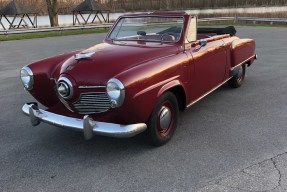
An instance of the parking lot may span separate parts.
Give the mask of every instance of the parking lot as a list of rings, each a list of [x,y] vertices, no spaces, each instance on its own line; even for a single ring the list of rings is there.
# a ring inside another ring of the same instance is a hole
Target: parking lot
[[[259,59],[248,69],[245,81],[240,89],[232,89],[225,85],[190,108],[180,115],[179,125],[173,138],[168,144],[158,148],[153,147],[147,144],[142,136],[126,139],[116,139],[98,136],[86,142],[82,134],[58,128],[44,123],[37,127],[32,127],[28,118],[22,114],[21,107],[25,102],[34,101],[30,95],[24,91],[19,78],[19,71],[22,66],[34,61],[68,51],[86,48],[102,41],[106,34],[97,34],[27,40],[0,42],[0,107],[1,111],[0,120],[0,191],[89,191],[193,191],[204,186],[210,181],[232,173],[254,164],[287,152],[287,74],[287,28],[259,27],[237,27],[238,36],[252,38],[256,40]]]

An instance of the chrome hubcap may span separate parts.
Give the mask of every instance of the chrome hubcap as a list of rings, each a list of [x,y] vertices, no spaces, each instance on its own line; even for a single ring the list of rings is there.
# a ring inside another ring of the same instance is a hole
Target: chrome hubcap
[[[160,117],[160,128],[163,129],[167,129],[169,127],[171,120],[171,113],[170,109],[164,106],[161,108]]]

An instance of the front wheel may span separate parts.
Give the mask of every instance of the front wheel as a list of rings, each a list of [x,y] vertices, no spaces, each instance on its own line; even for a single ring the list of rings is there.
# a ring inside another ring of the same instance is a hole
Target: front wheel
[[[245,77],[246,65],[244,64],[240,66],[238,70],[238,73],[231,78],[228,82],[228,85],[233,88],[237,88],[241,86],[243,83],[243,81]]]
[[[154,146],[160,146],[168,142],[172,137],[177,126],[178,117],[179,109],[177,100],[175,96],[175,95],[170,92],[166,92],[161,96],[157,102],[151,115],[148,121],[148,136]]]

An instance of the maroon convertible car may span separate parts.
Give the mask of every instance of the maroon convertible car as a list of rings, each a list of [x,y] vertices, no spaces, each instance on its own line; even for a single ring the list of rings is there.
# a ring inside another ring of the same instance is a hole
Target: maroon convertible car
[[[39,108],[36,102],[27,103],[22,107],[23,112],[29,116],[33,126],[37,126],[40,122],[44,122],[65,128],[82,131],[86,139],[90,139],[95,135],[100,135],[124,138],[134,136],[145,131],[153,145],[162,145],[169,141],[173,135],[177,126],[179,110],[184,110],[227,82],[233,88],[240,87],[244,80],[246,67],[251,65],[257,57],[255,53],[255,42],[251,39],[241,39],[237,37],[235,28],[231,26],[224,28],[197,28],[197,18],[185,12],[156,12],[151,13],[126,15],[119,17],[103,42],[88,49],[67,53],[33,63],[21,68],[21,80],[26,90],[40,103],[45,106],[45,110]]]

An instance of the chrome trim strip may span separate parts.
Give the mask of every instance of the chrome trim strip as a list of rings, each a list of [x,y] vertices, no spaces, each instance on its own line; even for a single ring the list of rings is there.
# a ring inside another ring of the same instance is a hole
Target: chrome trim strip
[[[21,108],[24,114],[30,117],[33,126],[37,126],[41,122],[43,122],[60,127],[74,130],[84,132],[85,138],[90,139],[94,135],[101,135],[105,136],[121,138],[125,138],[132,137],[146,130],[148,126],[144,123],[141,123],[125,125],[116,124],[103,122],[94,121],[88,116],[86,116],[82,119],[74,118],[56,114],[40,109],[34,104],[26,104]],[[92,131],[93,135],[90,135]]]
[[[230,78],[229,78],[220,84],[218,85],[210,91],[206,93],[194,101],[192,102],[188,105],[187,104],[187,108],[191,107],[191,106],[199,101],[214,91],[220,87],[232,78],[231,76]]]
[[[106,86],[80,86],[77,88],[82,89],[93,89],[102,88],[106,88]]]
[[[231,71],[238,67],[239,66],[244,64],[249,60],[253,58],[257,59],[256,58],[256,54],[252,56],[245,60],[239,64],[231,68]]]
[[[58,98],[62,103],[69,111],[74,112],[73,110],[69,105],[67,101],[58,94],[57,95]]]

